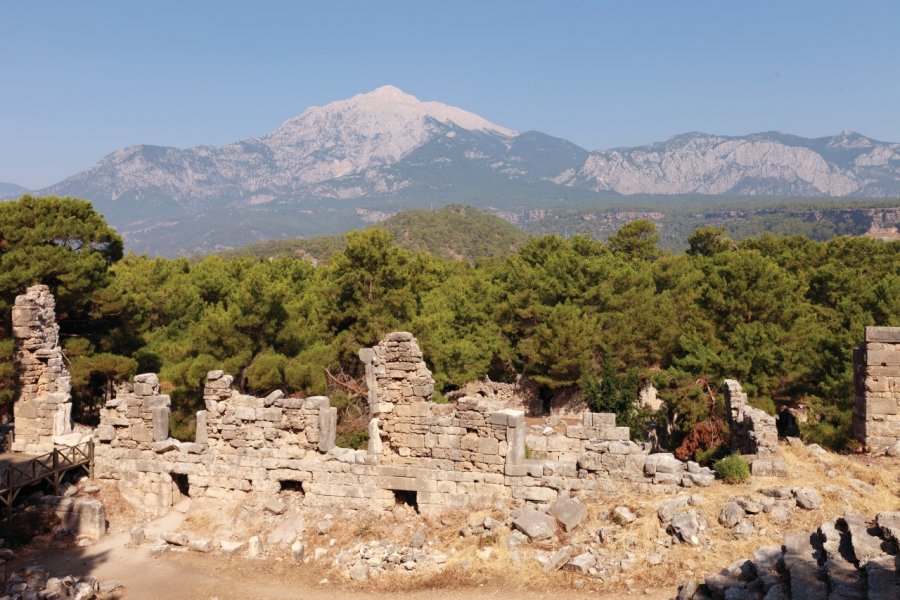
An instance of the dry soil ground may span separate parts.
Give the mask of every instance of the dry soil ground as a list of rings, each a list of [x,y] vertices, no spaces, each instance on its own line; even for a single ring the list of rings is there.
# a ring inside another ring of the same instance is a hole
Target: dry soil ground
[[[84,548],[38,540],[20,552],[8,571],[24,565],[40,564],[53,575],[93,575],[102,581],[118,580],[125,586],[118,597],[134,600],[194,599],[213,600],[301,598],[315,600],[378,598],[434,600],[440,598],[490,598],[501,600],[646,598],[652,600],[671,598],[680,582],[689,578],[699,580],[739,558],[750,556],[758,546],[781,543],[786,530],[810,531],[829,518],[850,512],[872,515],[883,510],[900,510],[900,463],[897,459],[841,456],[805,448],[782,445],[792,476],[789,480],[754,478],[746,484],[731,486],[718,483],[709,488],[691,490],[704,496],[712,546],[696,548],[682,543],[667,550],[658,549],[661,532],[655,509],[668,498],[622,495],[589,502],[589,518],[579,529],[588,538],[601,526],[608,524],[608,511],[616,505],[628,505],[639,517],[628,528],[624,539],[609,546],[612,552],[634,554],[639,558],[629,570],[607,583],[568,573],[545,573],[528,557],[519,566],[511,562],[497,540],[493,559],[481,564],[475,557],[480,541],[459,537],[458,531],[466,516],[431,522],[431,535],[444,549],[453,546],[470,565],[463,569],[458,565],[432,577],[384,576],[361,584],[348,583],[326,560],[294,566],[285,551],[275,552],[265,561],[173,550],[153,558],[150,544],[131,548],[127,531],[137,514],[113,498],[104,498],[111,523],[110,535]],[[715,521],[725,501],[736,495],[757,495],[760,488],[773,485],[812,486],[821,492],[825,503],[816,511],[793,510],[791,522],[781,526],[769,521],[765,515],[757,515],[758,535],[739,540]],[[172,512],[143,526],[149,540],[166,531],[187,530],[218,540],[225,536],[221,526],[232,518],[221,510],[218,519],[206,511],[196,515],[199,503],[193,500],[193,510]],[[337,548],[349,547],[364,528],[373,530],[378,539],[402,539],[413,526],[403,513],[361,525],[356,520],[334,528],[327,537],[337,537]],[[665,558],[661,565],[650,567],[646,557],[659,550]],[[852,483],[858,479],[874,486],[875,492],[854,490]],[[313,533],[306,540],[309,550],[325,540]],[[580,578],[583,588],[575,588]]]

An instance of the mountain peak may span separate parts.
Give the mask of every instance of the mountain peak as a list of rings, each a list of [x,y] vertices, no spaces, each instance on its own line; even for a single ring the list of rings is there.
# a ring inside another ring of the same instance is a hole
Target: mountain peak
[[[434,136],[442,134],[441,127],[455,127],[507,138],[515,137],[516,132],[496,125],[473,113],[438,102],[424,102],[394,86],[387,85],[368,92],[321,106],[310,107],[298,116],[288,120],[274,132],[259,140],[270,148],[279,168],[291,172],[297,183],[310,184],[363,171],[369,168],[395,162],[422,145]]]
[[[390,84],[376,88],[370,92],[357,94],[357,97],[364,97],[387,98],[404,101],[420,102],[416,97],[403,91],[399,88]]]

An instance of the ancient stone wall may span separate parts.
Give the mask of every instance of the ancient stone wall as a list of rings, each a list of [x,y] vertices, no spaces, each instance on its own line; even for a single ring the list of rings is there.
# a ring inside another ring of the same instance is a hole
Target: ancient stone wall
[[[375,511],[391,509],[397,501],[413,502],[420,512],[433,514],[448,509],[468,509],[496,504],[550,503],[566,493],[617,494],[628,488],[641,493],[673,493],[678,487],[709,486],[715,478],[709,469],[676,460],[671,454],[649,454],[649,449],[630,442],[628,428],[616,426],[614,414],[584,412],[580,423],[565,424],[551,435],[529,436],[523,412],[480,398],[462,397],[454,404],[431,403],[434,384],[415,339],[407,332],[389,334],[378,346],[360,352],[366,368],[371,416],[369,446],[364,451],[335,447],[336,410],[326,397],[290,398],[278,390],[261,399],[232,389],[232,377],[220,371],[209,371],[204,387],[205,410],[198,411],[195,441],[185,443],[169,437],[170,397],[161,393],[156,374],[138,374],[133,383],[117,387],[116,396],[102,407],[100,424],[95,430],[95,476],[116,481],[124,498],[150,511],[164,512],[182,495],[220,497],[254,493],[270,494],[286,488],[300,492],[305,506]],[[24,348],[43,359],[57,357],[56,328],[52,318],[52,299],[44,288],[34,294],[40,310],[16,311]],[[26,360],[24,403],[59,391],[69,383],[60,362],[53,361],[51,376]],[[528,446],[527,440],[536,445],[546,440],[539,453]]]
[[[248,451],[264,451],[292,457],[303,456],[310,448],[325,452],[335,446],[337,409],[330,407],[327,397],[293,398],[287,397],[278,389],[262,399],[231,390],[232,377],[217,369],[208,374],[204,392],[205,410],[198,417],[198,431],[202,432],[200,441],[215,449],[232,451],[244,448]]]
[[[16,297],[12,312],[14,347],[14,365],[18,387],[14,408],[15,434],[11,449],[16,452],[35,453],[50,452],[54,446],[54,437],[72,433],[71,414],[70,379],[59,343],[59,329],[55,314],[55,300],[46,285],[37,285],[28,288],[25,294]]]
[[[787,467],[778,448],[778,432],[775,418],[764,411],[750,406],[740,384],[734,380],[728,379],[724,381],[726,409],[728,415],[732,448],[745,455],[750,462],[752,474],[763,476],[788,476]]]
[[[866,327],[864,340],[853,354],[855,401],[853,416],[853,435],[870,450],[881,450],[900,442],[900,327]]]

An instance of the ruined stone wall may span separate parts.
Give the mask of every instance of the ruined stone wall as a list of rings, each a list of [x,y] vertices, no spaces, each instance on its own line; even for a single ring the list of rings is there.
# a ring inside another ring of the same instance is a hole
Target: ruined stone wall
[[[629,428],[616,426],[616,415],[612,413],[593,413],[585,410],[581,415],[581,424],[574,425],[562,423],[555,428],[544,426],[533,426],[526,436],[526,443],[531,454],[542,459],[553,460],[576,460],[585,453],[589,441],[605,442],[618,441],[628,441],[630,437]]]
[[[118,388],[116,398],[107,402],[101,412],[101,421],[95,432],[96,471],[99,477],[120,480],[120,489],[125,497],[148,508],[162,510],[173,504],[179,493],[178,476],[182,476],[181,485],[189,488],[191,495],[219,497],[233,493],[278,491],[283,480],[300,481],[310,478],[308,473],[297,473],[297,463],[312,455],[316,457],[334,447],[336,411],[323,396],[301,399],[285,397],[279,390],[261,399],[231,389],[232,377],[220,371],[210,371],[204,389],[205,411],[198,411],[195,442],[182,442],[169,437],[170,397],[159,393],[158,377],[154,374],[137,375],[133,385]]]
[[[119,387],[114,398],[106,402],[100,413],[100,423],[95,432],[95,436],[98,441],[116,448],[152,450],[154,443],[164,442],[169,436],[170,397],[159,393],[159,383],[156,374],[143,374],[135,377],[134,384]]]
[[[648,449],[629,441],[629,429],[616,426],[614,415],[585,412],[580,424],[570,424],[555,434],[540,457],[529,456],[524,412],[480,398],[463,397],[454,404],[436,404],[430,401],[435,386],[414,337],[403,332],[391,334],[374,348],[361,351],[369,384],[370,442],[366,451],[335,447],[336,410],[326,397],[290,398],[278,390],[261,399],[232,389],[232,378],[221,371],[209,371],[204,387],[205,410],[198,412],[195,441],[183,442],[169,437],[170,397],[161,393],[156,374],[139,374],[131,384],[120,386],[101,411],[99,426],[95,430],[95,476],[116,481],[124,498],[150,511],[165,512],[181,495],[221,497],[252,493],[272,494],[286,487],[301,492],[304,506],[375,511],[391,509],[397,501],[412,498],[421,513],[432,514],[449,509],[473,509],[498,503],[551,503],[564,493],[618,494],[628,488],[644,493],[672,493],[676,488],[712,484],[713,473],[692,463],[682,463],[669,454],[650,455]],[[36,295],[43,312],[17,311],[17,324],[28,323],[27,347],[30,353],[51,358],[58,357],[52,311],[44,290]],[[59,368],[51,380],[45,370],[31,369],[23,380],[27,403],[67,386],[67,375]]]
[[[787,467],[778,447],[778,432],[775,418],[764,411],[750,406],[739,382],[727,378],[724,383],[726,410],[729,417],[729,427],[731,435],[731,447],[744,455],[750,462],[752,474],[762,476],[788,476]]]
[[[28,288],[25,294],[17,296],[12,311],[12,320],[14,344],[14,367],[19,390],[14,405],[15,433],[12,450],[16,452],[37,453],[50,452],[54,446],[54,437],[72,433],[71,415],[70,378],[59,343],[59,329],[55,314],[55,300],[46,285],[37,285]]]
[[[217,370],[209,372],[204,391],[204,401],[207,409],[198,416],[198,431],[202,431],[205,436],[202,441],[211,447],[229,452],[238,449],[292,457],[302,456],[312,448],[327,453],[335,444],[336,409],[331,407],[326,397],[295,398],[285,397],[282,391],[277,390],[262,399],[231,390],[232,377]]]
[[[891,446],[900,441],[900,327],[866,327],[864,340],[853,354],[855,401],[853,416],[853,435],[870,450],[880,450]]]

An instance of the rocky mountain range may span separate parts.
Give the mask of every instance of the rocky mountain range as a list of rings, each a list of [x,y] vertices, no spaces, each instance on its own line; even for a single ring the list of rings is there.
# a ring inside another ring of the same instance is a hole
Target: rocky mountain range
[[[29,191],[24,187],[13,183],[5,182],[0,182],[0,199],[16,198]]]
[[[646,146],[591,152],[565,140],[534,131],[520,133],[492,123],[472,113],[437,102],[424,102],[389,85],[365,94],[306,110],[268,135],[219,147],[203,146],[187,149],[142,145],[121,149],[101,159],[95,166],[36,193],[88,197],[125,236],[129,248],[153,253],[182,254],[233,246],[259,240],[343,231],[360,224],[360,214],[458,202],[500,212],[594,202],[629,194],[708,194],[886,198],[900,196],[900,144],[879,142],[850,131],[831,138],[807,139],[773,132],[734,137],[690,133]]]

